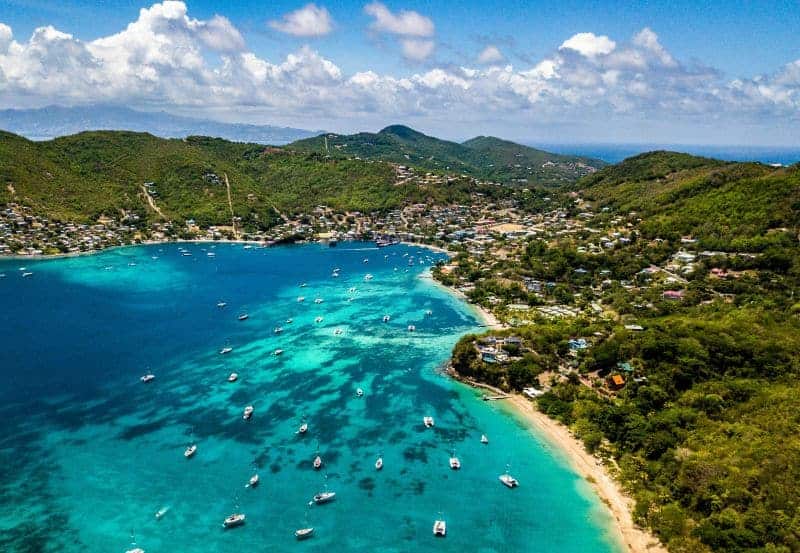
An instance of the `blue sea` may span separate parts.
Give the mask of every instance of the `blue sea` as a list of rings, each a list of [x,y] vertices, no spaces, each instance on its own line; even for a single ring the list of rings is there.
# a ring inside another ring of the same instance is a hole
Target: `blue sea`
[[[580,155],[602,160],[608,163],[617,163],[627,158],[643,153],[658,150],[664,150],[688,153],[694,155],[729,161],[746,162],[753,161],[768,164],[779,164],[787,166],[800,162],[800,146],[787,147],[708,145],[663,144],[531,144],[532,146],[552,152],[570,155]]]
[[[367,243],[344,243],[334,249],[315,244],[264,249],[213,243],[120,248],[93,255],[61,259],[0,261],[0,477],[0,552],[124,552],[137,546],[148,553],[276,551],[398,552],[407,551],[610,553],[621,551],[612,533],[610,516],[586,483],[569,468],[562,455],[529,431],[501,402],[481,402],[480,393],[444,377],[439,370],[460,335],[481,330],[472,309],[430,281],[429,267],[443,255],[409,245],[378,249]],[[235,511],[246,514],[246,525],[224,531],[222,520]],[[326,489],[338,495],[329,505],[308,505],[313,495]],[[522,485],[508,490],[497,478],[507,467]],[[431,525],[440,516],[447,520],[447,538],[434,538]],[[316,528],[313,538],[298,543],[293,531],[306,525]],[[447,461],[454,451],[463,464],[460,471],[451,470]],[[197,453],[187,460],[183,451],[194,442]],[[435,417],[435,428],[425,429],[423,416]],[[255,407],[251,420],[242,420],[246,405]],[[295,434],[303,420],[310,426],[306,435]],[[324,462],[316,472],[311,462],[318,453]],[[373,467],[379,454],[385,462],[382,472]],[[146,372],[156,375],[150,384],[139,381]],[[256,472],[261,485],[245,486]],[[226,381],[232,371],[240,375],[236,383]]]

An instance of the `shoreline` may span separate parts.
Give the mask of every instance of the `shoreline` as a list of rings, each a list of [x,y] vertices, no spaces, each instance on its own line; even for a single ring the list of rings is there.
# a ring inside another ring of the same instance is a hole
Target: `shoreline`
[[[536,409],[532,401],[518,393],[512,393],[506,402],[512,411],[527,422],[532,433],[562,453],[572,469],[588,483],[613,517],[612,527],[618,542],[627,553],[667,553],[667,550],[655,536],[635,523],[632,517],[634,502],[626,493],[598,459],[586,451],[579,439],[574,436],[567,427],[549,417]]]
[[[465,294],[451,287],[445,285],[435,280],[429,270],[419,276],[431,283],[431,284],[448,293],[462,302],[469,308],[481,323],[479,326],[489,330],[500,330],[508,328],[502,323],[488,310],[478,305],[469,302]]]

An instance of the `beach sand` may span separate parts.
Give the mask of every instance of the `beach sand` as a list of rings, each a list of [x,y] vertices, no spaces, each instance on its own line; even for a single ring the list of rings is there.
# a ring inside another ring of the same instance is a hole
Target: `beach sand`
[[[563,452],[576,472],[588,481],[601,499],[608,507],[615,520],[614,527],[626,551],[632,553],[667,553],[666,548],[651,534],[634,523],[631,513],[634,505],[633,501],[610,475],[600,461],[585,450],[582,443],[572,435],[568,428],[538,411],[529,399],[515,393],[508,400],[516,412],[522,416],[536,433]]]

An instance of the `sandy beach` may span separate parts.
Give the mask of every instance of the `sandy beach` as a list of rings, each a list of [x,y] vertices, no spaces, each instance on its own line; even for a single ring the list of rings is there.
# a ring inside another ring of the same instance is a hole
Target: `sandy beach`
[[[588,481],[601,499],[608,507],[615,520],[614,528],[618,534],[619,541],[629,553],[667,553],[666,549],[653,535],[637,526],[632,519],[633,500],[624,493],[620,486],[608,473],[600,461],[585,450],[582,443],[572,435],[568,428],[555,421],[537,410],[532,402],[524,396],[514,394],[508,400],[515,410],[528,421],[534,432],[563,452],[576,472]]]

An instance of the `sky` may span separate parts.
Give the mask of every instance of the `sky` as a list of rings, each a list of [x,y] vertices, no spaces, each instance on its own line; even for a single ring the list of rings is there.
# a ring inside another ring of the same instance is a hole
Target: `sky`
[[[166,1],[158,3],[123,0],[88,1],[0,0],[0,108],[31,108],[53,105],[111,104],[226,121],[281,125],[338,132],[373,130],[399,122],[434,135],[458,140],[484,134],[531,142],[577,143],[600,142],[800,146],[800,0],[614,1],[378,1],[256,2]]]

